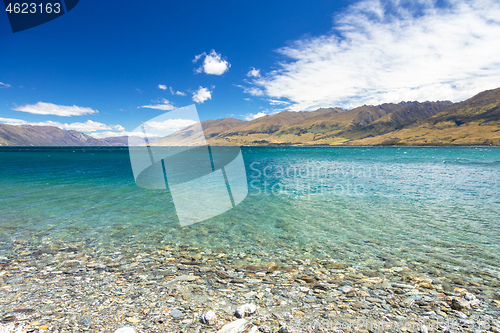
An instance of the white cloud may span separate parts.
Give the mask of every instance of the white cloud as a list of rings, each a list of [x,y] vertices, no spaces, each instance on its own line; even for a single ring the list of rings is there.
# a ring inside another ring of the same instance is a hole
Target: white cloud
[[[119,131],[120,132],[112,131],[104,131],[106,132],[101,132],[89,133],[89,135],[97,139],[107,138],[112,137],[130,136],[141,137],[145,137],[144,133],[137,132]],[[154,138],[158,138],[149,136],[150,139]]]
[[[243,89],[245,94],[246,93],[249,94],[253,96],[264,96],[265,94],[263,90],[257,87],[244,87],[246,86],[236,84],[235,86],[236,86]]]
[[[73,130],[81,132],[94,132],[106,130],[123,131],[124,127],[120,125],[107,125],[102,123],[89,120],[83,123],[79,122],[71,123],[63,123],[54,121],[34,122],[29,122],[24,120],[11,118],[0,118],[0,123],[8,124],[13,125],[20,125],[43,126],[51,126],[66,130]]]
[[[164,121],[149,121],[145,124],[147,127],[147,132],[167,134],[173,132],[180,130],[188,126],[196,123],[196,121],[189,119],[182,119],[168,119]]]
[[[0,123],[2,123],[12,125],[19,125],[26,124],[27,122],[23,120],[19,119],[9,118],[4,118],[0,117]]]
[[[166,91],[168,90],[171,94],[171,95],[175,95],[186,96],[186,93],[179,91],[174,91],[174,90],[171,86],[167,86],[162,84],[159,84],[158,87],[160,89]]]
[[[99,112],[88,107],[82,107],[74,105],[70,106],[58,105],[50,103],[39,102],[35,104],[29,104],[13,108],[13,110],[18,111],[26,112],[34,114],[50,115],[63,116],[79,116],[89,114],[94,114]]]
[[[271,99],[268,100],[271,105],[289,105],[290,103],[286,101],[277,100]]]
[[[204,52],[198,55],[195,55],[195,58],[193,59],[193,63],[195,63],[204,56],[206,56],[206,53]]]
[[[11,85],[3,82],[0,82],[0,88],[7,88],[11,87]]]
[[[112,130],[123,131],[124,127],[120,125],[108,125],[90,120],[88,120],[84,123],[76,122],[77,123],[66,124],[62,124],[62,128],[66,129],[67,130],[74,130],[82,132],[94,132],[106,130]],[[57,126],[55,127],[59,127],[61,126]]]
[[[265,112],[257,112],[259,113],[252,114],[248,114],[244,116],[244,119],[248,121],[250,121],[264,116],[269,115]]]
[[[246,88],[244,89],[244,93],[247,93],[253,96],[262,96],[264,95],[264,91],[258,88],[254,87],[249,87],[251,88]]]
[[[260,77],[260,69],[256,69],[253,67],[251,67],[249,72],[247,74],[248,77]]]
[[[222,55],[215,52],[213,49],[209,54],[203,53],[195,56],[193,61],[194,63],[204,57],[202,66],[196,69],[197,74],[203,72],[207,74],[216,75],[221,75],[227,71],[228,71],[231,66],[227,60],[222,59]]]
[[[164,98],[160,104],[145,105],[141,106],[141,108],[145,108],[161,110],[168,111],[176,109],[177,108],[173,106],[171,102],[165,99]]]
[[[206,101],[207,100],[212,98],[212,92],[206,88],[200,86],[198,90],[194,93],[193,94],[192,100],[197,103],[202,103]]]
[[[377,104],[385,102],[398,102],[404,100],[463,100],[481,91],[498,87],[500,80],[500,49],[499,45],[500,27],[500,2],[496,0],[419,0],[411,1],[389,0],[365,0],[352,5],[335,17],[332,32],[326,35],[298,41],[277,51],[289,59],[279,64],[280,68],[261,78],[255,79],[254,83],[262,88],[269,97],[289,99],[292,103],[291,110],[311,110],[328,106],[352,107],[364,104]]]

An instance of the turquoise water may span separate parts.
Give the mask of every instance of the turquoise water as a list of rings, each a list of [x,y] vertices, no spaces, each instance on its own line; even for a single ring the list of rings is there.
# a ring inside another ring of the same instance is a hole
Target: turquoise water
[[[270,259],[286,261],[290,258],[324,257],[362,269],[376,269],[388,264],[421,266],[428,274],[438,276],[460,274],[485,284],[498,283],[500,255],[500,149],[493,147],[343,147],[339,148],[321,147],[272,147],[242,148],[247,173],[249,193],[245,200],[233,209],[211,219],[183,228],[179,225],[169,191],[141,189],[134,183],[127,148],[4,148],[0,148],[0,256],[6,256],[19,243],[34,247],[44,244],[71,244],[84,247],[111,247],[117,250],[134,242],[144,248],[153,248],[168,242],[209,250],[222,247],[233,253],[264,254]]]

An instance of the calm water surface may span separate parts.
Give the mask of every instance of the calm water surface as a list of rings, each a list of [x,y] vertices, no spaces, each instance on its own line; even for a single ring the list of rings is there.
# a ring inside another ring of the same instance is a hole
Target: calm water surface
[[[276,258],[326,257],[360,268],[376,269],[388,263],[421,265],[434,275],[463,274],[482,283],[498,283],[500,256],[500,149],[493,147],[364,147],[242,148],[247,171],[249,196],[235,208],[209,220],[183,228],[179,225],[169,191],[141,189],[134,183],[127,148],[0,148],[0,256],[9,257],[17,243],[28,247],[43,244],[75,244],[79,246],[113,247],[117,250],[134,242],[145,248],[168,242],[199,247],[206,250],[223,247],[234,253],[266,253]]]

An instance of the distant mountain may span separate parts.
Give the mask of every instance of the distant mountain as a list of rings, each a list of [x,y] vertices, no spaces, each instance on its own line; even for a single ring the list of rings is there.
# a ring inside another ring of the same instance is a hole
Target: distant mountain
[[[456,145],[500,145],[500,88],[492,90],[485,91],[465,101],[453,104],[444,110],[430,117],[423,118],[412,122],[393,131],[375,136],[351,141],[347,144],[356,145]]]
[[[209,139],[209,144],[220,145],[259,145],[263,144],[278,145],[332,145],[345,144],[353,140],[387,133],[411,123],[416,120],[427,118],[451,106],[452,102],[428,102],[424,103],[412,102],[403,102],[398,104],[389,103],[376,106],[363,106],[347,111],[338,108],[330,109],[322,109],[311,112],[281,112],[277,114],[263,117],[248,122]]]
[[[390,103],[373,106],[366,105],[349,110],[337,108],[325,108],[310,112],[295,112],[285,111],[248,121],[226,118],[201,122],[203,132],[196,133],[196,125],[192,125],[165,137],[151,140],[153,145],[190,145],[197,144],[203,135],[210,145],[398,145],[500,145],[500,88],[492,90],[485,91],[463,102],[453,103],[448,101],[428,102],[404,102],[396,104]],[[0,124],[0,145],[37,146],[128,146],[127,136],[97,139],[79,132],[62,130],[56,127]]]
[[[63,130],[56,127],[48,126],[13,125],[12,125],[0,124],[0,145],[5,146],[104,146],[108,145],[103,141],[77,131],[71,130]]]
[[[209,120],[201,122],[201,126],[203,130],[203,134],[199,129],[199,125],[197,124],[191,125],[183,129],[165,137],[156,140],[151,142],[151,145],[156,146],[166,146],[173,145],[177,146],[182,145],[190,146],[199,144],[203,138],[202,137],[203,135],[207,139],[219,136],[220,134],[247,123],[245,121],[232,118],[222,118],[224,119],[213,120]]]
[[[120,136],[116,137],[109,137],[101,139],[99,140],[105,143],[110,146],[128,146],[129,137],[127,136]]]
[[[275,115],[265,116],[243,124],[209,139],[211,145],[496,145],[500,145],[500,88],[483,92],[463,102],[453,103],[448,101],[428,102],[404,102],[397,104],[384,104],[376,106],[363,106],[347,111],[339,109],[322,109],[312,112],[281,112]]]
[[[97,139],[80,132],[72,130],[64,130],[56,127],[48,126],[14,125],[0,124],[0,146],[128,146],[128,136],[112,137],[101,139]]]

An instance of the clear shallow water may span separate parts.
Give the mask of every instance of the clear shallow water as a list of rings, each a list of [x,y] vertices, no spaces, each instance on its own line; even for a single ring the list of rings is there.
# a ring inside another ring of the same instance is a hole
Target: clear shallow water
[[[234,253],[259,254],[271,259],[286,261],[292,258],[325,257],[363,269],[376,269],[385,265],[413,265],[435,276],[459,274],[485,284],[498,284],[500,256],[500,149],[487,147],[427,147],[423,148],[373,147],[340,148],[318,147],[291,148],[242,148],[247,171],[249,196],[235,208],[212,219],[183,228],[179,226],[170,194],[166,191],[141,189],[135,185],[126,148],[0,148],[0,256],[9,256],[18,243],[32,248],[48,243],[100,248],[153,248],[168,242],[209,250],[223,247]]]

